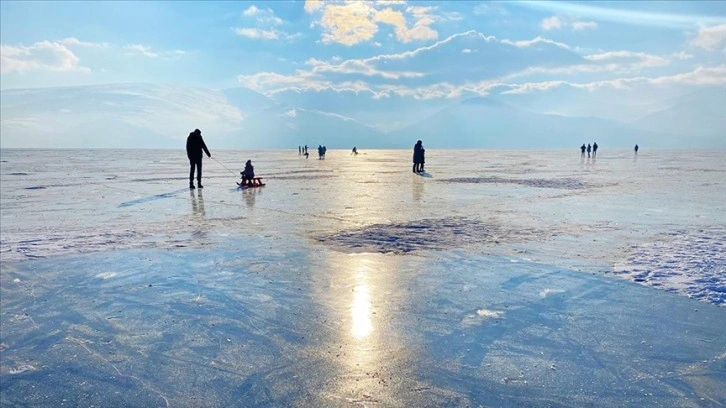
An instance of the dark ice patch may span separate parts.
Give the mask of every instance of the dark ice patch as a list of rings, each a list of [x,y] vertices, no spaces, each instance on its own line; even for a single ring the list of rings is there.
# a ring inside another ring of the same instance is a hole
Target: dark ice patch
[[[24,189],[31,190],[39,190],[46,189],[46,187],[42,186],[30,186],[32,187],[27,187]]]
[[[585,182],[581,180],[572,178],[550,179],[516,179],[497,177],[464,177],[460,178],[453,178],[440,181],[452,183],[467,183],[476,184],[480,183],[501,184],[517,184],[532,187],[562,189],[573,190],[586,189],[600,186]]]
[[[29,173],[19,172],[12,172],[14,173],[9,173],[9,175],[16,176],[27,176],[28,174]]]
[[[419,250],[444,250],[467,245],[496,244],[500,242],[510,242],[520,240],[526,240],[528,236],[538,236],[539,232],[532,229],[519,229],[507,228],[494,223],[489,223],[476,219],[460,217],[450,217],[439,219],[426,219],[401,223],[381,224],[374,224],[363,228],[338,232],[334,234],[315,237],[317,241],[328,244],[348,252],[406,253]]]

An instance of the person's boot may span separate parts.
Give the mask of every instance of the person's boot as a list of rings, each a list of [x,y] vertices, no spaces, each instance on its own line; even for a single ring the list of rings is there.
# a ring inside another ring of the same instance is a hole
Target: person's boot
[[[195,187],[192,181],[191,183],[190,181],[189,185],[189,189],[195,189]]]
[[[198,180],[197,184],[198,188],[202,189],[203,187],[202,183],[201,185],[201,180]]]

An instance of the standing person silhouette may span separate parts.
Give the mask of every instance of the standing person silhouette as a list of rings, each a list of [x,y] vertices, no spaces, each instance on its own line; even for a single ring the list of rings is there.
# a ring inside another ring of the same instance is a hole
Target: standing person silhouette
[[[585,157],[586,145],[584,144],[583,143],[580,149],[581,149],[581,158],[584,158]]]
[[[424,149],[422,145],[422,141],[418,140],[414,147],[413,152],[413,173],[419,173],[423,171],[424,153]]]
[[[590,158],[591,156],[591,146],[589,143],[587,146],[587,158]]]
[[[195,188],[193,181],[194,177],[195,167],[196,167],[198,187],[203,189],[202,180],[202,164],[203,152],[207,154],[211,159],[211,155],[202,137],[200,129],[196,129],[190,133],[187,139],[186,146],[187,155],[190,162],[189,187],[191,189]]]
[[[598,146],[596,142],[594,142],[592,148],[592,154],[593,160],[596,157]]]
[[[634,152],[636,156],[638,154],[639,146],[636,144],[634,148]]]

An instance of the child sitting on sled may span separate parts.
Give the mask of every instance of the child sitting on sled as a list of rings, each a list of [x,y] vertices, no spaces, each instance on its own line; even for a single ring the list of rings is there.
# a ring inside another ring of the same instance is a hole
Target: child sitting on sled
[[[240,185],[251,185],[254,178],[254,168],[250,160],[249,159],[246,163],[244,171],[240,172],[242,179]]]

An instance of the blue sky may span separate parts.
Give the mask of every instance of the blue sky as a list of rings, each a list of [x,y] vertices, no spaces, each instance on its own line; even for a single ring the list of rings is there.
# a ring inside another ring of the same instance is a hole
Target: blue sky
[[[63,86],[138,83],[219,89],[245,87],[290,106],[349,118],[385,131],[416,121],[454,101],[480,97],[502,97],[522,108],[548,114],[598,117],[626,122],[668,107],[665,102],[703,90],[726,87],[726,1],[565,2],[497,1],[299,1],[191,2],[60,2],[1,1],[0,16],[1,59],[0,88],[4,90]],[[694,106],[726,102],[726,96],[713,95],[690,103]],[[231,116],[245,117],[245,111]]]
[[[580,56],[601,56],[591,61],[610,74],[591,77],[613,79],[636,76],[651,68],[653,77],[689,73],[701,66],[722,76],[726,57],[726,2],[589,2],[585,3],[501,2],[341,1],[203,2],[50,2],[2,1],[2,88],[11,88],[125,82],[177,83],[215,88],[244,85],[271,92],[317,66],[323,80],[347,60],[358,60],[413,51],[468,31],[521,44],[539,38],[561,44]],[[579,76],[576,68],[546,75],[527,75],[528,79],[568,81]],[[533,54],[529,65],[554,67],[559,61],[542,61]],[[439,83],[455,81],[458,74],[454,69],[435,81]],[[409,63],[406,69],[426,76],[427,72]],[[337,80],[375,78],[376,74],[357,76]],[[263,77],[262,73],[277,73],[281,78]],[[427,61],[416,61],[428,70]],[[562,65],[578,65],[565,60]]]

